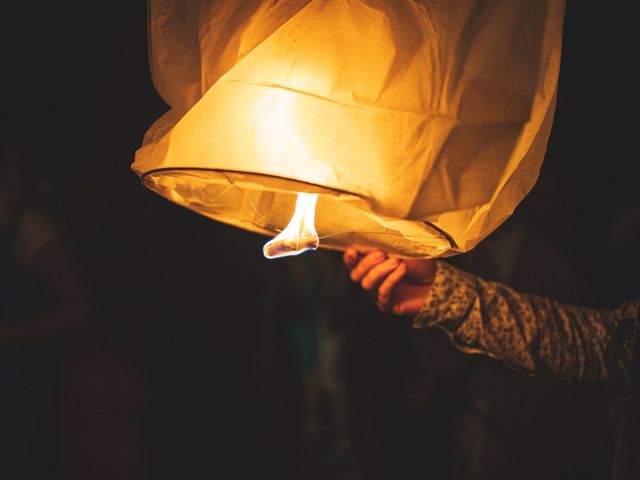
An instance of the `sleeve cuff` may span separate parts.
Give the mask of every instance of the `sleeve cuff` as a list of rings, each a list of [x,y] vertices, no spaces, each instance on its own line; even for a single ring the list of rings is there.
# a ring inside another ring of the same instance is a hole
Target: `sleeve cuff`
[[[453,321],[464,317],[469,305],[476,294],[476,288],[474,276],[455,267],[446,262],[438,260],[434,281],[423,307],[413,320],[413,327],[417,329]]]

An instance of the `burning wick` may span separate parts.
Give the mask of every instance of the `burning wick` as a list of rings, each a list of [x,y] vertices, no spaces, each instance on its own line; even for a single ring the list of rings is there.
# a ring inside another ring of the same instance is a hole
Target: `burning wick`
[[[319,238],[314,226],[315,208],[318,194],[299,193],[297,199],[294,213],[287,227],[276,237],[265,244],[263,250],[265,257],[269,259],[297,255],[309,250],[316,250],[319,245]]]

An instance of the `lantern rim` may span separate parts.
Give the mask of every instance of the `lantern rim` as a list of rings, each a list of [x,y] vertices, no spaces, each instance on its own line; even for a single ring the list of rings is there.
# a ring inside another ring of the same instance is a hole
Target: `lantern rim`
[[[335,250],[343,250],[352,245],[366,245],[387,250],[395,256],[403,258],[431,258],[454,255],[460,252],[450,235],[426,219],[403,219],[381,215],[371,209],[371,200],[365,196],[346,191],[282,176],[234,170],[197,167],[161,167],[139,174],[144,186],[171,201],[209,218],[257,233],[273,237],[284,228],[289,221],[299,193],[318,193],[319,197],[316,211],[316,227],[321,240],[320,247]],[[353,224],[360,225],[357,229],[350,228]],[[221,196],[225,196],[224,201],[220,201]]]
[[[245,170],[238,170],[204,167],[161,167],[152,169],[140,174],[140,178],[144,185],[146,178],[158,173],[164,173],[189,171],[212,172],[246,175],[254,177],[277,180],[282,181],[287,184],[302,186],[302,189],[294,188],[269,188],[269,185],[264,185],[267,189],[275,191],[283,191],[289,193],[301,192],[306,193],[337,194],[351,196],[370,203],[370,199],[364,195],[338,187],[322,185],[307,181],[280,175],[275,175],[261,172],[257,172]]]

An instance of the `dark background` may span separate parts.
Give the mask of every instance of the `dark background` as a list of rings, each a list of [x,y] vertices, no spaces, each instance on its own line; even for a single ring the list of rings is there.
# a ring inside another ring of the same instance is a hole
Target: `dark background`
[[[129,166],[148,126],[167,109],[153,88],[147,61],[146,3],[142,1],[4,3],[0,10],[2,136],[13,142],[31,165],[43,206],[71,239],[92,291],[96,323],[70,350],[57,417],[52,466],[63,478],[248,478],[258,474],[270,478],[312,478],[311,473],[300,473],[313,462],[300,439],[302,394],[286,323],[286,286],[292,283],[291,260],[266,261],[260,251],[265,238],[213,222],[172,204],[144,189]],[[637,26],[631,25],[631,12],[613,3],[568,1],[557,112],[540,181],[509,222],[524,221],[544,242],[531,242],[519,275],[529,280],[516,286],[588,306],[611,307],[627,297],[638,271],[637,235],[625,220],[625,212],[638,212],[638,153],[630,146],[636,138],[630,67],[636,62]],[[422,478],[442,467],[428,464],[437,451],[446,456],[452,423],[437,424],[462,409],[455,399],[482,396],[478,391],[451,394],[474,382],[493,386],[506,397],[517,395],[518,412],[500,416],[495,433],[505,444],[503,455],[525,470],[553,455],[540,446],[555,444],[550,430],[536,431],[531,424],[562,424],[566,449],[579,437],[591,440],[563,457],[581,459],[549,464],[562,478],[608,478],[614,432],[608,422],[609,400],[511,376],[497,365],[467,367],[437,376],[445,407],[405,406],[400,394],[420,371],[421,350],[435,341],[435,363],[458,357],[427,334],[412,332],[408,321],[379,316],[356,288],[345,293],[336,308],[346,318],[343,331],[350,344],[344,369],[358,452],[356,462],[369,478]],[[497,279],[483,247],[456,261],[470,270]],[[336,266],[340,258],[325,252],[326,262]],[[443,434],[426,438],[425,430]],[[501,478],[498,470],[486,478]]]

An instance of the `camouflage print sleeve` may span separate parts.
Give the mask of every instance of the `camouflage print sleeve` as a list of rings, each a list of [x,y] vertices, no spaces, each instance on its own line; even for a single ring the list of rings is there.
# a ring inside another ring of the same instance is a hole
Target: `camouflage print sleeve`
[[[414,320],[414,327],[436,326],[444,330],[458,348],[467,353],[480,353],[499,360],[527,375],[538,376],[572,385],[587,384],[625,392],[631,388],[631,361],[634,337],[638,331],[638,302],[628,302],[614,310],[605,311],[565,305],[543,297],[519,293],[500,283],[486,281],[439,260],[434,282],[428,298],[421,311]]]

